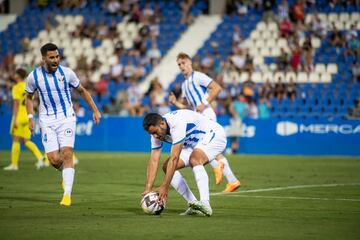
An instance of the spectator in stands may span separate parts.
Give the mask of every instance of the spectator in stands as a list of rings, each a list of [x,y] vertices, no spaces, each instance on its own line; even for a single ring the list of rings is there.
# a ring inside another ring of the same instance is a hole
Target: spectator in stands
[[[119,115],[122,108],[123,108],[121,102],[117,101],[114,97],[110,97],[110,102],[107,109],[107,114],[112,115]]]
[[[180,6],[182,10],[181,24],[190,25],[194,20],[193,16],[192,15],[190,10],[194,3],[194,0],[185,0],[180,3]]]
[[[299,21],[304,22],[305,18],[304,4],[302,0],[297,0],[295,4],[292,6],[292,10],[290,16],[291,20],[294,22],[295,22]]]
[[[135,3],[131,5],[131,9],[130,14],[129,22],[132,22],[139,23],[141,19],[142,15],[142,13],[141,13],[139,4],[135,2]]]
[[[289,80],[289,83],[287,83],[286,88],[286,94],[287,98],[289,98],[292,103],[294,102],[297,96],[296,84],[292,76]]]
[[[354,35],[357,39],[358,34],[357,33],[357,29],[355,24],[351,24],[350,28],[347,32],[346,30],[346,36],[345,34],[346,41],[350,41]]]
[[[279,102],[283,100],[285,98],[286,88],[285,84],[282,82],[282,78],[280,77],[279,77],[274,87],[274,97],[278,99]]]
[[[253,59],[248,52],[246,54],[244,67],[243,70],[247,72],[249,72],[250,75],[253,72],[254,68],[253,63]]]
[[[263,20],[266,22],[268,22],[274,18],[273,9],[276,3],[276,0],[263,0]]]
[[[116,15],[120,12],[121,6],[120,2],[117,0],[105,0],[105,2],[103,4],[103,8],[111,15]]]
[[[313,49],[312,45],[311,38],[309,35],[305,40],[302,47],[302,53],[304,69],[306,72],[310,72],[313,68]]]
[[[20,46],[21,44],[21,51],[25,53],[29,51],[30,49],[30,40],[28,36],[25,36],[21,41]]]
[[[104,19],[101,19],[101,21],[97,28],[97,33],[96,38],[102,41],[103,40],[109,37],[109,26],[106,24]]]
[[[243,93],[248,103],[249,102],[252,100],[255,100],[256,94],[256,86],[255,82],[253,82],[250,78],[244,82],[243,85],[242,93]]]
[[[144,19],[148,22],[150,22],[150,19],[153,18],[153,17],[155,13],[153,9],[151,7],[150,3],[146,3],[145,6],[142,11],[142,15]]]
[[[248,107],[247,101],[243,93],[240,93],[234,101],[230,104],[229,111],[230,112],[232,117],[241,120],[245,118],[246,114],[246,110]]]
[[[352,70],[353,78],[354,82],[360,82],[360,62],[358,61],[352,66]]]
[[[156,81],[151,92],[150,93],[150,99],[151,107],[153,110],[161,115],[166,113],[170,111],[170,109],[167,103],[167,101],[165,101],[166,96],[165,91],[164,91],[162,86],[159,81]]]
[[[248,105],[246,111],[246,116],[251,119],[258,119],[259,117],[259,111],[255,100],[251,100]]]
[[[9,73],[9,74],[15,70],[14,57],[13,51],[11,50],[9,50],[6,55],[3,61],[5,71]]]
[[[158,48],[156,41],[153,41],[151,45],[151,49],[148,49],[146,53],[146,57],[148,62],[154,67],[155,66],[159,63],[162,56],[161,52]]]
[[[242,70],[243,66],[244,67],[246,59],[245,51],[240,49],[236,49],[236,51],[230,58],[230,59],[235,66],[238,70]]]
[[[321,21],[320,17],[316,14],[314,14],[311,22],[310,23],[310,30],[311,34],[323,40],[326,38],[327,34],[327,26],[325,22]]]
[[[347,42],[346,46],[345,55],[347,58],[349,55],[353,56],[354,59],[357,59],[358,55],[359,57],[360,49],[360,43],[358,39],[357,40],[357,35],[353,34],[351,39]]]
[[[280,48],[280,55],[277,59],[278,69],[282,71],[286,71],[290,70],[290,57],[288,53],[283,49],[285,48]]]
[[[110,79],[116,82],[119,82],[123,80],[123,71],[124,67],[122,63],[117,58],[117,63],[112,66],[111,65]]]
[[[56,20],[55,15],[54,13],[50,12],[47,16],[45,22],[45,29],[48,33],[49,32],[53,29],[57,27],[59,24],[60,23]]]
[[[242,0],[240,0],[235,3],[236,4],[237,12],[240,17],[247,15],[248,11],[248,7],[246,1]]]
[[[299,44],[296,42],[295,41],[295,45],[290,47],[291,49],[292,56],[291,63],[292,67],[295,72],[298,72],[300,69],[301,52],[301,48]]]
[[[271,84],[269,79],[268,78],[264,81],[266,82],[260,87],[260,96],[264,97],[268,99],[271,99],[274,95],[274,90],[272,84]]]
[[[259,118],[262,119],[266,119],[270,117],[270,113],[269,108],[270,110],[270,104],[267,98],[263,96],[262,98],[261,96],[258,106]]]
[[[125,104],[126,109],[127,109],[131,116],[141,116],[145,113],[146,109],[141,103],[142,103],[142,99],[143,97],[140,89],[139,86],[134,78],[130,78],[132,79],[129,79],[130,85],[127,90],[127,94],[128,98],[126,103]]]
[[[282,0],[280,5],[278,6],[277,15],[277,19],[278,23],[282,22],[285,19],[289,18],[289,10],[288,1],[286,0]]]
[[[282,22],[281,20],[279,27],[280,31],[280,36],[284,38],[288,38],[291,33],[292,35],[293,29],[293,25],[289,19],[290,18],[284,18]]]
[[[339,50],[339,48],[344,46],[344,39],[342,34],[337,28],[334,22],[333,21],[331,32],[329,37],[329,41],[332,46],[337,48],[338,52]]]

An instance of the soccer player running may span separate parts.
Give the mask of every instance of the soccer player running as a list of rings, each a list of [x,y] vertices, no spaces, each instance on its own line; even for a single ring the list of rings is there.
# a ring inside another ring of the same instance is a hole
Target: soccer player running
[[[204,165],[215,158],[219,154],[223,152],[226,146],[227,140],[225,132],[222,126],[199,113],[189,110],[184,109],[167,113],[162,116],[156,113],[150,113],[145,116],[143,123],[143,127],[151,136],[151,154],[147,168],[147,177],[145,186],[144,195],[151,191],[157,172],[163,142],[167,142],[172,144],[170,156],[163,164],[163,170],[166,174],[160,187],[155,190],[159,193],[159,202],[166,202],[168,195],[168,190],[170,183],[179,194],[183,196],[190,206],[182,215],[201,215],[212,216],[212,210],[209,197],[209,180]],[[176,170],[189,166],[192,168],[200,196],[199,202],[189,188],[181,173]]]
[[[76,124],[76,118],[71,98],[71,88],[75,88],[92,110],[94,123],[99,125],[101,115],[88,91],[80,84],[80,81],[74,72],[69,68],[59,65],[60,58],[57,46],[52,43],[47,43],[41,47],[40,51],[42,56],[43,64],[32,71],[27,78],[26,93],[27,91],[26,102],[26,107],[28,114],[30,132],[34,132],[35,122],[33,116],[34,112],[33,107],[33,96],[36,90],[40,95],[39,116],[39,122],[43,144],[51,165],[62,172],[64,192],[60,205],[67,206],[71,206],[71,195],[75,172],[73,161],[73,150],[75,138]]]
[[[191,57],[185,53],[179,53],[177,57],[177,63],[181,72],[184,76],[185,80],[182,84],[182,95],[180,100],[177,100],[175,95],[171,92],[169,96],[169,102],[177,107],[177,108],[182,109],[191,107],[195,111],[200,112],[211,120],[217,121],[216,115],[210,103],[217,97],[221,90],[221,86],[206,75],[206,74],[193,70]],[[241,184],[232,171],[226,158],[220,153],[216,158],[217,161],[211,161],[210,164],[214,171],[216,184],[220,184],[223,174],[228,182],[226,187],[222,192],[231,192],[237,189]]]
[[[36,145],[30,140],[31,134],[29,127],[29,122],[25,105],[25,88],[26,84],[24,80],[27,74],[26,70],[20,68],[15,71],[15,73],[12,78],[15,82],[15,84],[12,88],[13,106],[13,112],[10,130],[10,135],[11,133],[13,139],[11,151],[11,164],[3,169],[9,171],[14,171],[18,170],[18,165],[19,157],[21,149],[20,147],[20,143],[23,142],[25,146],[34,154],[37,159],[36,165],[37,169],[44,167],[44,157]]]

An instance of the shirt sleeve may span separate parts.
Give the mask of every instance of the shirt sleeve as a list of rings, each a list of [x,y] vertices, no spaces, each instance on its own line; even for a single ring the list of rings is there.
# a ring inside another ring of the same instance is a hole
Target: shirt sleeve
[[[35,81],[33,76],[33,72],[31,72],[26,79],[26,84],[25,91],[29,93],[34,93],[34,92],[36,89]],[[33,70],[36,71],[36,70],[37,69]]]
[[[172,145],[178,144],[179,143],[185,140],[186,136],[186,124],[184,121],[180,121],[180,119],[173,119],[173,121],[169,121],[168,124],[170,128],[170,134],[172,138]]]
[[[19,90],[19,87],[18,89],[15,85],[12,89],[12,94],[13,100],[20,100],[21,96],[21,94]]]
[[[73,88],[78,88],[80,85],[80,81],[76,74],[73,70],[69,69],[68,68],[69,76],[68,74],[69,78],[69,85]]]
[[[207,88],[208,86],[213,80],[205,74],[201,73],[197,73],[199,74],[198,77],[198,84],[201,86],[203,86]]]
[[[151,148],[152,150],[157,149],[158,149],[162,148],[163,142],[157,139],[152,136],[151,137]]]

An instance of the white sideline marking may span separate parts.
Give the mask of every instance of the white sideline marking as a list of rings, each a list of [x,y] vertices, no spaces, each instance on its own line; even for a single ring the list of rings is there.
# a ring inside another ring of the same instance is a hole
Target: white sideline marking
[[[211,193],[210,195],[214,196],[219,195],[238,195],[244,193],[261,192],[276,191],[292,189],[314,188],[321,187],[328,187],[347,186],[360,186],[360,183],[341,183],[339,184],[323,184],[311,185],[307,185],[287,186],[283,187],[267,188],[261,189],[245,190],[235,191],[237,192],[225,193],[220,192],[218,193]]]
[[[329,198],[325,198],[307,197],[291,197],[271,196],[252,195],[228,195],[231,197],[235,197],[254,198],[258,198],[277,199],[284,199],[303,200],[315,200],[334,201],[345,201],[360,202],[360,199],[355,199],[339,198],[333,199]]]

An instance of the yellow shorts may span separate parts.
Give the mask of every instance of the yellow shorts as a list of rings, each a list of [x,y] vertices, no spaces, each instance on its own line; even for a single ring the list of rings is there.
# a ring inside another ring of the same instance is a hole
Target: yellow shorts
[[[13,136],[20,137],[26,139],[30,139],[31,135],[31,133],[29,127],[28,122],[24,123],[18,123],[17,129],[13,127],[13,122],[11,122],[10,134]]]

